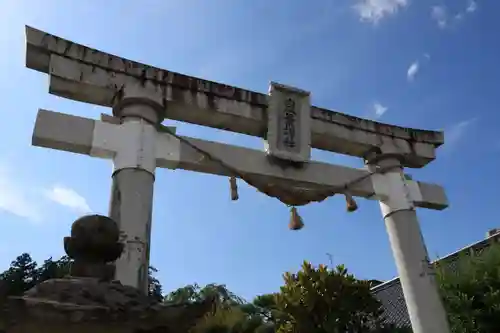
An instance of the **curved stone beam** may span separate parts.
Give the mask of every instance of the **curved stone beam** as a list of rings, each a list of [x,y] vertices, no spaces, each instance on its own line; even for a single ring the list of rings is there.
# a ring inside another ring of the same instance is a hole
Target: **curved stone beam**
[[[80,101],[111,107],[119,90],[129,86],[141,91],[142,95],[154,97],[165,106],[168,118],[212,127],[255,136],[263,137],[267,131],[267,121],[266,112],[268,100],[267,95],[176,73],[125,59],[84,46],[30,27],[26,27],[27,48],[26,67],[50,74],[50,93]],[[312,147],[363,158],[368,151],[379,148],[385,153],[399,153],[405,157],[404,166],[419,168],[435,159],[435,149],[445,142],[443,132],[413,129],[385,124],[316,107],[311,107],[312,124],[311,143]]]
[[[321,190],[339,189],[339,193],[343,193],[345,184],[361,177],[367,177],[362,181],[349,187],[349,191],[352,195],[370,199],[380,200],[388,197],[390,190],[386,187],[375,186],[373,178],[368,177],[369,171],[365,169],[359,169],[313,161],[306,164],[303,169],[285,168],[268,163],[267,155],[263,152],[257,150],[182,136],[182,138],[190,142],[199,148],[221,159],[240,172],[250,176],[265,178],[269,182],[285,187],[289,185]],[[127,133],[123,133],[120,125],[41,109],[37,115],[32,140],[34,146],[54,149],[108,159],[112,159],[116,150],[116,142],[121,142]],[[229,176],[228,170],[209,160],[189,146],[166,133],[160,132],[157,138],[157,150],[156,154],[157,168],[180,169],[216,175]],[[414,204],[418,207],[439,210],[445,209],[449,204],[444,190],[440,185],[409,180],[408,183],[414,198]]]

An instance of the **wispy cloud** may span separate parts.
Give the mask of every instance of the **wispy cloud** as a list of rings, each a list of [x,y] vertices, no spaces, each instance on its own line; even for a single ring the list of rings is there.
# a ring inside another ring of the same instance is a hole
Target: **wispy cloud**
[[[33,192],[21,182],[16,180],[16,177],[6,168],[0,165],[0,210],[4,211],[22,218],[25,218],[32,222],[40,222],[42,219],[42,210],[34,192]]]
[[[385,106],[378,102],[374,102],[376,103],[373,103],[373,110],[375,119],[377,119],[381,117],[388,111],[388,107]]]
[[[477,2],[473,0],[470,0],[466,9],[467,14],[468,13],[472,13],[476,11],[477,9]]]
[[[71,209],[78,213],[87,213],[91,212],[91,209],[85,198],[72,189],[61,185],[54,185],[49,190],[45,191],[45,196],[50,200],[56,203]]]
[[[447,129],[445,129],[445,147],[449,148],[455,146],[467,132],[467,131],[477,120],[477,118],[470,118],[472,119],[465,120],[452,125]]]
[[[435,20],[440,28],[444,28],[447,26],[448,22],[448,17],[447,8],[444,6],[439,5],[441,6],[433,6],[431,9],[431,16],[433,20]]]
[[[415,77],[419,70],[420,65],[418,60],[416,60],[410,65],[407,71],[407,78],[409,81],[413,81]]]
[[[409,66],[406,73],[408,81],[413,81],[418,73],[420,72],[422,66],[429,62],[431,57],[428,53],[424,53],[422,58],[421,59],[417,59],[412,62]]]
[[[376,24],[382,19],[387,16],[395,14],[400,9],[405,7],[409,4],[408,0],[360,0],[354,7],[359,16],[362,21],[366,21],[371,23]]]
[[[23,176],[16,173],[14,169],[2,163],[0,166],[0,210],[28,220],[28,221],[37,223],[45,220],[48,209],[47,205],[49,200],[60,205],[82,214],[91,212],[91,208],[85,198],[69,187],[61,185],[55,185],[49,188],[40,188],[39,184],[34,184],[28,181],[25,181]]]
[[[453,23],[457,23],[463,19],[467,14],[471,14],[478,10],[478,6],[476,0],[469,0],[466,7],[464,9],[457,12],[453,15],[449,16],[448,9],[444,5],[440,5],[431,7],[431,18],[436,21],[440,28],[445,28],[453,24]]]

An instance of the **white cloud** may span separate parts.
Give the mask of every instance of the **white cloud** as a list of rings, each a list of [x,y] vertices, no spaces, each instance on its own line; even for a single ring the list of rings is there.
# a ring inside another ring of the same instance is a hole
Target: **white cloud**
[[[59,185],[55,185],[49,190],[45,191],[45,196],[54,202],[67,207],[79,213],[87,213],[91,212],[90,206],[88,204],[85,198],[79,194],[74,190],[70,188]]]
[[[389,107],[384,106],[378,102],[375,102],[373,105],[374,115],[375,113],[375,118],[377,119],[381,117],[387,112],[388,108]]]
[[[426,65],[429,61],[430,61],[431,57],[429,53],[424,53],[423,56],[423,62],[418,59],[412,62],[408,68],[407,71],[407,77],[408,81],[413,81],[418,73],[420,72],[422,66]]]
[[[408,0],[361,0],[353,7],[358,13],[362,21],[367,21],[376,24],[383,18],[388,15],[395,14],[399,9],[407,6],[409,2]]]
[[[409,67],[407,71],[407,78],[409,81],[413,81],[414,78],[418,72],[420,66],[418,61],[414,61]]]
[[[448,13],[448,9],[444,6],[433,6],[431,9],[431,16],[438,24],[439,28],[444,28],[455,23],[457,23],[463,19],[468,14],[474,13],[478,8],[477,2],[474,0],[469,0],[467,7],[463,10],[457,12],[451,16]]]
[[[21,174],[16,173],[14,169],[8,164],[0,162],[0,210],[9,213],[36,223],[44,221],[47,213],[47,201],[42,199],[48,199],[58,204],[69,208],[78,213],[87,213],[91,212],[89,205],[85,199],[74,190],[65,186],[59,185],[52,186],[50,189],[42,188],[37,184],[29,180]]]
[[[472,13],[476,11],[477,9],[477,2],[473,0],[471,0],[468,5],[466,9],[467,14],[468,13]]]
[[[431,17],[437,22],[439,27],[442,28],[446,27],[448,23],[448,17],[447,10],[445,6],[433,6],[431,9]]]
[[[474,122],[476,122],[477,118],[470,118],[472,119],[465,120],[457,123],[451,126],[447,129],[445,129],[445,147],[449,147],[453,146],[459,142],[461,138],[465,135],[467,131]]]
[[[0,165],[0,209],[11,214],[30,220],[32,222],[40,222],[42,219],[42,210],[34,193],[30,191],[30,188],[18,181],[16,181],[16,177],[5,168]]]

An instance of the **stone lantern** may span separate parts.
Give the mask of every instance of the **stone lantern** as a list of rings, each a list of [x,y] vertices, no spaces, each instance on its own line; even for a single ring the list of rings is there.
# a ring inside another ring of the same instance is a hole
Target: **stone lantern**
[[[73,260],[69,277],[58,279],[52,279],[41,283],[21,296],[4,299],[0,319],[0,333],[2,327],[6,333],[106,333],[187,332],[200,318],[213,309],[212,301],[184,304],[163,304],[134,288],[112,280],[114,276],[114,267],[111,263],[121,255],[124,246],[119,241],[119,230],[116,223],[108,217],[97,215],[89,215],[78,219],[72,224],[71,237],[64,237],[64,247],[67,254]]]

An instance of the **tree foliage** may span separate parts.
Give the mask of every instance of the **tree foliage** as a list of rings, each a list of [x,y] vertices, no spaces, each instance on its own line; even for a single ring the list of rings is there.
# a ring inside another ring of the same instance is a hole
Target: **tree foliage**
[[[149,280],[148,291],[149,295],[158,301],[163,301],[163,288],[161,284],[157,278],[156,279],[155,274],[159,271],[155,268],[151,266],[149,268]]]
[[[0,274],[0,295],[4,297],[13,296],[19,296],[36,285],[49,279],[57,278],[61,278],[68,275],[70,271],[71,258],[64,256],[55,261],[51,258],[46,259],[40,267],[28,253],[23,253],[15,259],[7,270]],[[162,291],[162,287],[160,283],[154,276],[156,269],[150,266],[149,275],[149,294],[159,300],[163,300]]]
[[[173,303],[187,303],[200,302],[212,298],[218,307],[230,307],[234,305],[240,305],[244,303],[244,300],[228,290],[226,286],[221,284],[208,284],[201,288],[197,283],[176,289],[165,296],[165,301]]]
[[[243,299],[230,292],[225,285],[211,284],[201,287],[197,284],[193,284],[174,290],[165,297],[165,302],[180,303],[185,303],[200,302],[209,299],[213,300],[215,304],[215,311],[206,315],[203,320],[199,322],[192,333],[252,333],[258,332],[263,333],[275,332],[272,324],[265,323],[257,307],[250,303],[246,303]]]
[[[353,333],[368,332],[383,329],[382,311],[381,304],[372,295],[370,291],[370,282],[356,279],[342,264],[333,269],[328,269],[324,264],[315,269],[309,262],[304,262],[300,271],[296,274],[284,273],[284,285],[275,296],[276,309],[283,315],[278,316],[277,320],[279,328],[277,332],[298,333],[324,333],[349,332]]]
[[[456,261],[455,269],[439,267],[437,276],[445,306],[448,313],[451,328],[453,333],[486,333],[497,332],[500,327],[500,245],[493,245],[481,254],[468,257],[463,256]]]
[[[52,258],[46,259],[40,267],[31,257],[28,253],[23,253],[15,259],[7,270],[0,274],[0,282],[2,286],[1,294],[4,296],[9,296],[20,295],[33,287],[37,284],[52,278],[60,278],[66,275],[69,271],[70,260],[66,255],[55,262]]]
[[[297,273],[285,273],[283,285],[277,293],[258,296],[251,302],[247,302],[230,291],[223,284],[209,284],[203,287],[196,284],[188,285],[173,291],[164,296],[162,286],[155,276],[157,270],[151,266],[149,272],[149,294],[158,300],[168,303],[189,303],[212,300],[216,306],[195,327],[192,333],[348,333],[412,332],[408,329],[397,329],[383,324],[383,311],[381,305],[371,294],[370,287],[379,282],[372,280],[367,281],[356,279],[342,264],[332,269],[322,265],[315,267],[305,261]],[[495,245],[478,256],[459,258],[453,271],[439,266],[437,277],[450,321],[453,333],[493,333],[500,325],[500,245]],[[58,260],[50,258],[39,265],[25,252],[15,259],[7,270],[0,274],[0,296],[9,296],[20,295],[37,284],[52,278],[60,278],[68,275],[71,261],[66,255]]]

